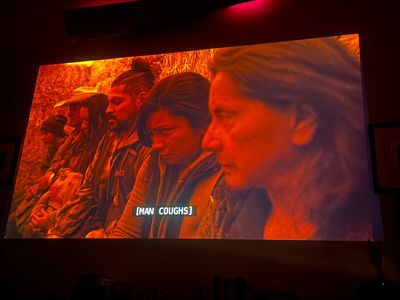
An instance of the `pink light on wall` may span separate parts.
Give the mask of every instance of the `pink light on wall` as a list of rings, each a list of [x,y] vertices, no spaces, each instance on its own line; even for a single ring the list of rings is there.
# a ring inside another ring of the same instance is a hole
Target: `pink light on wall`
[[[278,1],[276,0],[256,0],[234,5],[229,7],[225,9],[224,14],[229,18],[241,19],[250,18],[256,17],[262,15],[266,12],[270,11],[274,8]]]
[[[125,3],[130,2],[137,2],[141,0],[67,0],[69,1],[65,1],[64,6],[65,9],[78,9],[83,8],[96,7],[108,5]]]

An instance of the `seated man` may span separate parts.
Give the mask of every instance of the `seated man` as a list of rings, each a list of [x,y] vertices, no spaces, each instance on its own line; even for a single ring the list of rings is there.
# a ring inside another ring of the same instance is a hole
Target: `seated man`
[[[44,174],[33,185],[28,188],[24,187],[24,198],[28,198],[40,196],[43,192],[49,188],[49,181],[54,180],[54,175],[62,165],[66,164],[71,156],[77,156],[77,152],[81,153],[83,149],[77,150],[81,148],[82,141],[85,137],[81,128],[80,109],[81,105],[81,101],[83,101],[87,98],[93,96],[94,92],[84,87],[81,87],[74,90],[71,97],[58,101],[54,106],[54,108],[63,107],[68,107],[68,121],[64,128],[64,131],[68,131],[68,137],[58,153],[54,155],[52,159],[43,169]],[[73,151],[69,151],[70,147],[79,148]]]
[[[58,153],[59,159],[53,163],[48,172],[51,173],[48,187],[45,194],[38,200],[33,209],[31,223],[24,233],[24,236],[37,237],[46,235],[48,228],[53,225],[56,211],[63,206],[65,202],[73,196],[80,184],[84,173],[89,163],[93,158],[98,144],[104,133],[107,127],[106,117],[107,95],[94,93],[93,94],[87,93],[80,101],[81,135],[67,140]]]
[[[208,105],[209,81],[199,74],[187,72],[166,77],[153,87],[138,116],[138,131],[143,143],[152,147],[152,152],[139,171],[137,179],[124,212],[115,229],[108,237],[117,238],[192,238],[228,237],[232,224],[241,218],[235,218],[238,214],[230,212],[231,221],[225,223],[225,232],[207,232],[201,229],[201,223],[205,216],[209,202],[213,202],[215,196],[219,202],[228,203],[230,194],[223,182],[221,171],[214,155],[201,149],[202,138],[210,120]],[[135,207],[149,207],[158,209],[162,207],[172,208],[194,206],[197,212],[196,216],[170,215],[159,215],[141,216],[135,214]],[[243,230],[239,235],[244,237],[249,230],[252,234],[261,236],[266,214],[259,219],[258,226],[260,230],[255,230],[256,225],[251,228],[244,226]],[[255,215],[248,215],[248,219],[256,220]]]
[[[108,106],[106,111],[110,128],[104,135],[97,148],[93,158],[76,193],[57,210],[54,224],[48,231],[48,237],[57,238],[85,237],[88,233],[94,230],[101,229],[108,231],[112,230],[115,223],[122,213],[135,180],[139,167],[149,152],[140,142],[136,130],[136,117],[138,109],[147,95],[148,90],[152,87],[156,77],[152,65],[140,60],[135,60],[131,69],[121,74],[112,82],[110,91],[108,95]],[[99,230],[98,235],[104,234]]]
[[[30,214],[35,201],[41,193],[39,187],[40,177],[35,184],[26,190],[25,186],[23,195],[16,192],[13,198],[13,204],[12,211],[9,216],[8,220],[6,236],[9,237],[21,237],[26,226],[30,220]],[[46,147],[46,154],[40,166],[41,174],[44,174],[51,164],[57,152],[65,141],[67,136],[64,129],[68,119],[62,115],[54,115],[47,118],[42,124],[40,128],[41,137]]]
[[[362,87],[359,60],[350,53],[336,37],[322,39],[298,41],[227,49],[217,52],[211,65],[214,76],[211,84],[209,104],[212,120],[203,141],[203,147],[216,153],[224,173],[226,182],[231,189],[241,190],[253,187],[261,188],[267,193],[272,204],[272,210],[264,229],[264,239],[329,240],[366,240],[375,238],[376,230],[373,226],[378,215],[377,200],[370,185],[367,159]]]
[[[47,148],[46,156],[41,166],[42,173],[44,173],[50,166],[57,151],[64,142],[67,135],[66,134],[64,128],[67,122],[67,118],[62,115],[55,115],[51,116],[44,121],[41,126],[40,131],[43,141]]]
[[[56,103],[54,107],[60,107],[67,106],[69,109],[69,118],[68,125],[72,127],[72,131],[63,145],[55,156],[51,164],[44,175],[38,180],[40,189],[47,190],[54,179],[58,171],[62,168],[68,168],[83,175],[93,157],[98,144],[104,133],[107,128],[107,118],[105,113],[107,106],[107,95],[97,92],[96,88],[84,87],[80,87],[75,89],[71,97]],[[90,117],[91,129],[88,128],[89,117]]]

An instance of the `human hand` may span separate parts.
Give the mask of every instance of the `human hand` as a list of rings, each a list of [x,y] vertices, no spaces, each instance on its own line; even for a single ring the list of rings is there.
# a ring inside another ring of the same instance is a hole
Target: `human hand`
[[[100,228],[101,229],[94,230],[88,233],[85,237],[88,238],[106,238],[106,235],[104,229]]]
[[[54,234],[50,234],[46,237],[48,238],[51,239],[49,238],[54,239],[60,239],[63,237]]]
[[[35,212],[32,213],[31,222],[34,227],[37,227],[43,229],[47,228],[47,222],[48,214],[44,208],[40,208],[39,211]]]

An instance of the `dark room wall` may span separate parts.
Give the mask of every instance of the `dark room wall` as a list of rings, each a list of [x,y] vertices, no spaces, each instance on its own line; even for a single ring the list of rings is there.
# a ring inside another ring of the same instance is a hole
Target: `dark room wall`
[[[391,2],[330,0],[322,1],[298,0],[262,1],[271,3],[254,12],[241,14],[221,9],[172,20],[162,24],[136,28],[129,33],[91,37],[66,37],[63,10],[59,1],[49,0],[24,1],[18,0],[1,4],[7,13],[2,26],[3,43],[2,50],[2,103],[0,111],[0,136],[24,135],[35,85],[38,66],[42,64],[156,53],[244,44],[279,41],[359,32],[369,123],[400,122],[400,105],[398,90],[400,84],[399,65],[399,14]],[[163,288],[167,299],[194,299],[194,289],[202,285],[206,291],[206,299],[210,299],[212,276],[233,278],[241,276],[255,293],[278,290],[294,292],[302,299],[355,299],[362,285],[376,278],[376,272],[369,255],[371,248],[379,245],[359,242],[205,241],[181,240],[177,241],[91,240],[22,240],[2,239],[0,243],[0,268],[2,288],[1,293],[11,292],[15,298],[45,298],[52,293],[68,293],[77,282],[80,274],[89,273],[107,276],[119,281],[128,281],[138,294],[155,287]],[[381,245],[384,257],[384,274],[392,284],[399,285],[400,196],[392,194],[380,196],[385,239]],[[0,187],[1,233],[4,229],[12,191],[11,187]]]

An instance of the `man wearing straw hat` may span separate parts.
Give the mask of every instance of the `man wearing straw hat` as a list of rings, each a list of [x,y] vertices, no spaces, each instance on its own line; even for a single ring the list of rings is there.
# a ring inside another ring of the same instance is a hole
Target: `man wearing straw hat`
[[[146,98],[148,90],[152,87],[155,76],[150,66],[144,62],[135,61],[131,69],[121,74],[113,81],[108,97],[108,104],[107,113],[110,130],[105,135],[98,147],[95,155],[76,194],[57,212],[55,224],[48,232],[48,238],[59,238],[84,237],[93,230],[101,229],[94,233],[92,237],[103,237],[106,231],[111,230],[125,208],[128,196],[135,181],[137,172],[142,162],[149,152],[140,144],[136,129],[136,118],[137,112],[142,102]]]

